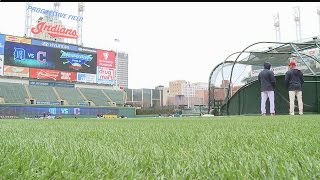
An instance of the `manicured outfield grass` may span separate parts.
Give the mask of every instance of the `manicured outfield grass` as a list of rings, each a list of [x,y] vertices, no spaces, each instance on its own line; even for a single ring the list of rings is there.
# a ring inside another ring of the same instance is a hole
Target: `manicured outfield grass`
[[[0,175],[1,179],[94,179],[232,179],[320,179],[320,115],[305,115],[303,116],[275,116],[257,117],[253,116],[197,118],[166,118],[99,120],[95,119],[30,120],[0,120]]]

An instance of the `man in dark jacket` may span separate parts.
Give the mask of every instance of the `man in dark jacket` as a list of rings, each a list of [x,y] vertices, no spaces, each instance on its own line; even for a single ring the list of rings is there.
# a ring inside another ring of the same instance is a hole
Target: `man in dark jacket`
[[[285,75],[285,82],[289,92],[290,107],[289,111],[290,115],[294,115],[294,110],[295,104],[294,106],[295,96],[297,96],[299,113],[301,116],[303,113],[303,109],[302,92],[302,88],[304,81],[302,72],[296,68],[297,64],[296,61],[290,61],[289,66],[290,70],[287,71]]]
[[[269,62],[265,62],[264,65],[264,70],[263,70],[259,73],[258,78],[260,84],[261,90],[261,114],[264,115],[266,114],[266,102],[269,97],[270,107],[270,111],[271,115],[275,115],[274,96],[275,84],[276,82],[274,74],[270,69],[271,68],[271,64]]]

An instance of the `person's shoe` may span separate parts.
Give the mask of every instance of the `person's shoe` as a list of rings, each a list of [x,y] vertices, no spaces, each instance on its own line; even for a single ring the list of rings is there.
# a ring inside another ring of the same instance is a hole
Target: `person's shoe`
[[[260,114],[263,116],[266,116],[266,114],[264,113]]]
[[[299,115],[303,115],[303,113],[299,113]]]
[[[275,116],[275,113],[271,113],[271,116]]]
[[[294,115],[294,113],[289,113],[289,115]]]

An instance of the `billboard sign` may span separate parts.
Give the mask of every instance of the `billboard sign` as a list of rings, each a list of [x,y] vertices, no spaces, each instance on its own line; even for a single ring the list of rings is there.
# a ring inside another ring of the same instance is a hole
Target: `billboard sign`
[[[105,67],[97,67],[97,83],[107,84],[114,85],[115,81],[114,80],[114,69],[110,69]]]
[[[97,50],[97,66],[111,68],[115,68],[115,58],[116,56],[115,52],[111,51],[101,50]]]
[[[50,80],[55,80],[53,81],[59,80],[59,73],[61,72],[54,70],[42,69],[30,68],[30,74],[29,72],[30,76],[29,77],[33,79],[37,79]]]
[[[36,101],[36,104],[49,105],[60,105],[60,102],[56,102],[44,101]]]
[[[92,83],[96,83],[96,74],[81,73],[77,73],[77,81],[79,82]]]
[[[54,86],[54,82],[48,82],[34,81],[29,81],[29,85],[44,86]]]
[[[95,49],[82,47],[78,47],[78,51],[83,52],[87,52],[96,54],[97,52],[97,50]]]
[[[5,65],[4,68],[3,74],[6,76],[24,77],[28,78],[29,76],[29,68],[25,67],[23,67],[9,66]]]
[[[73,45],[65,44],[57,43],[53,42],[45,41],[40,40],[32,39],[32,43],[33,45],[42,46],[53,48],[62,49],[76,51],[78,51],[78,47]]]
[[[66,72],[60,71],[59,78],[58,80],[66,81],[70,81],[70,82],[78,80],[77,79],[77,73],[75,72]]]
[[[60,87],[64,87],[73,88],[76,86],[74,84],[60,83],[56,82],[55,84],[54,82],[54,86]]]
[[[6,35],[6,41],[14,42],[18,43],[31,44],[31,39],[20,37],[8,35]]]
[[[12,42],[6,42],[5,47],[4,58],[5,56],[5,65],[17,66],[24,67],[41,68],[50,69],[55,69],[55,65],[56,55],[54,51],[51,51],[55,49],[52,49],[40,46],[36,46],[32,45],[18,43]]]
[[[75,86],[74,84],[60,83],[56,82],[52,82],[36,81],[31,81],[30,79],[29,84],[30,85],[45,86],[50,86],[63,87],[67,87],[74,88]]]

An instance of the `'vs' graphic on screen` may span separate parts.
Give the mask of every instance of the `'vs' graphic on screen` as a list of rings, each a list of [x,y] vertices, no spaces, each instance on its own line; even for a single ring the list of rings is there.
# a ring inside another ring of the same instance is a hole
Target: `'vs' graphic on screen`
[[[55,69],[55,63],[58,54],[53,50],[49,48],[45,47],[26,44],[23,44],[11,42],[6,42],[5,51],[5,65],[15,66],[26,67],[34,68],[47,69]]]

